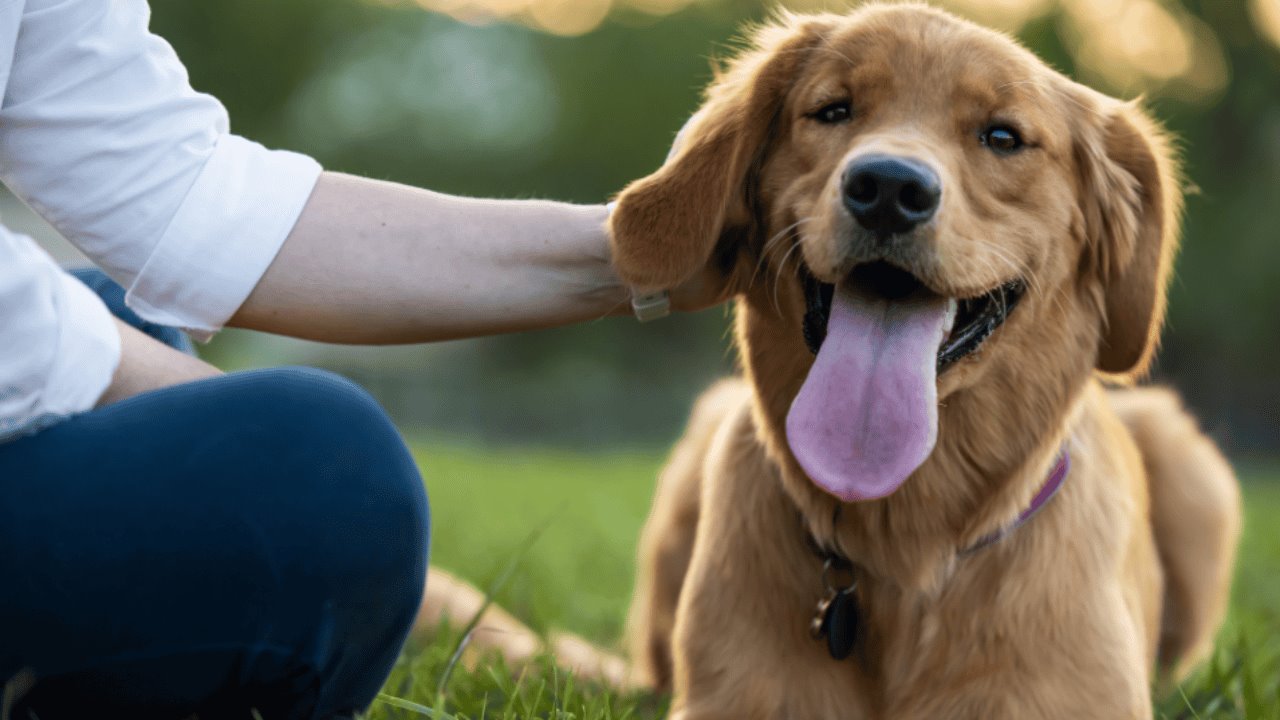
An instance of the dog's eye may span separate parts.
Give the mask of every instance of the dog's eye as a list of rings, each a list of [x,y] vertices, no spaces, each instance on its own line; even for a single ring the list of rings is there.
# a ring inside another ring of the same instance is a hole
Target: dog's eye
[[[849,120],[851,116],[851,107],[849,101],[843,100],[827,104],[809,115],[817,121],[824,124],[838,124]]]
[[[1007,126],[993,126],[983,131],[981,138],[983,145],[1000,154],[1011,154],[1020,150],[1024,147],[1024,143],[1017,131]]]

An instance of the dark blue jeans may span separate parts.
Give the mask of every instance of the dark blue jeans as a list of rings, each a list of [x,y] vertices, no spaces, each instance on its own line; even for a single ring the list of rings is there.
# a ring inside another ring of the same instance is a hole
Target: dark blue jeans
[[[398,654],[418,608],[426,573],[429,515],[423,484],[412,458],[385,413],[363,390],[335,375],[307,369],[281,369],[240,373],[148,393],[73,418],[0,447],[0,683],[26,688],[10,711],[13,718],[184,718],[247,718],[255,708],[265,720],[346,717],[370,704]]]

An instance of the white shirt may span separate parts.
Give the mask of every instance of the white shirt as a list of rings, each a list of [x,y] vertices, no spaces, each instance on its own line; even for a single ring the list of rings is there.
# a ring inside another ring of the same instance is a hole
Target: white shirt
[[[148,30],[149,8],[145,0],[0,0],[0,180],[126,289],[128,305],[148,321],[184,328],[203,340],[222,327],[254,288],[296,221],[322,169],[314,160],[299,154],[270,150],[230,133],[227,112],[215,98],[191,90],[185,69],[170,46]],[[119,362],[120,341],[109,314],[94,294],[64,273],[29,238],[0,229],[0,440],[34,430],[54,419],[90,409],[105,391]]]

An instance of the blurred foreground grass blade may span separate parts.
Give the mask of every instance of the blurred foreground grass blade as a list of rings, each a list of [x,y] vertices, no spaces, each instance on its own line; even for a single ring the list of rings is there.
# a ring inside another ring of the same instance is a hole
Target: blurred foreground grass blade
[[[428,718],[432,718],[438,720],[458,720],[454,716],[444,712],[427,707],[417,703],[384,693],[378,693],[377,700],[397,708],[411,711]]]
[[[1264,716],[1264,706],[1260,697],[1258,685],[1253,673],[1248,667],[1242,670],[1241,692],[1246,717],[1255,720],[1261,720]]]
[[[448,684],[458,663],[483,615],[493,604],[496,596],[506,585],[529,551],[552,524],[558,513],[549,517],[526,537],[501,572],[486,589],[484,600],[481,606],[465,627],[438,681],[436,690],[437,698],[443,701]]]

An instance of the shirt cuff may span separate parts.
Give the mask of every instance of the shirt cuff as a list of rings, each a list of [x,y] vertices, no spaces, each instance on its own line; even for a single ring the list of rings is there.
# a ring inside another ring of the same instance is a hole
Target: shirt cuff
[[[323,168],[311,157],[286,151],[272,151],[236,135],[223,135],[158,243],[127,293],[126,303],[142,317],[154,323],[182,328],[203,342],[222,328],[248,297],[277,254],[295,224],[311,194]]]
[[[92,409],[111,384],[121,358],[121,339],[112,315],[97,294],[69,274],[59,273],[60,286],[57,293],[59,326],[58,344],[40,401],[40,415],[47,417],[65,417]]]

